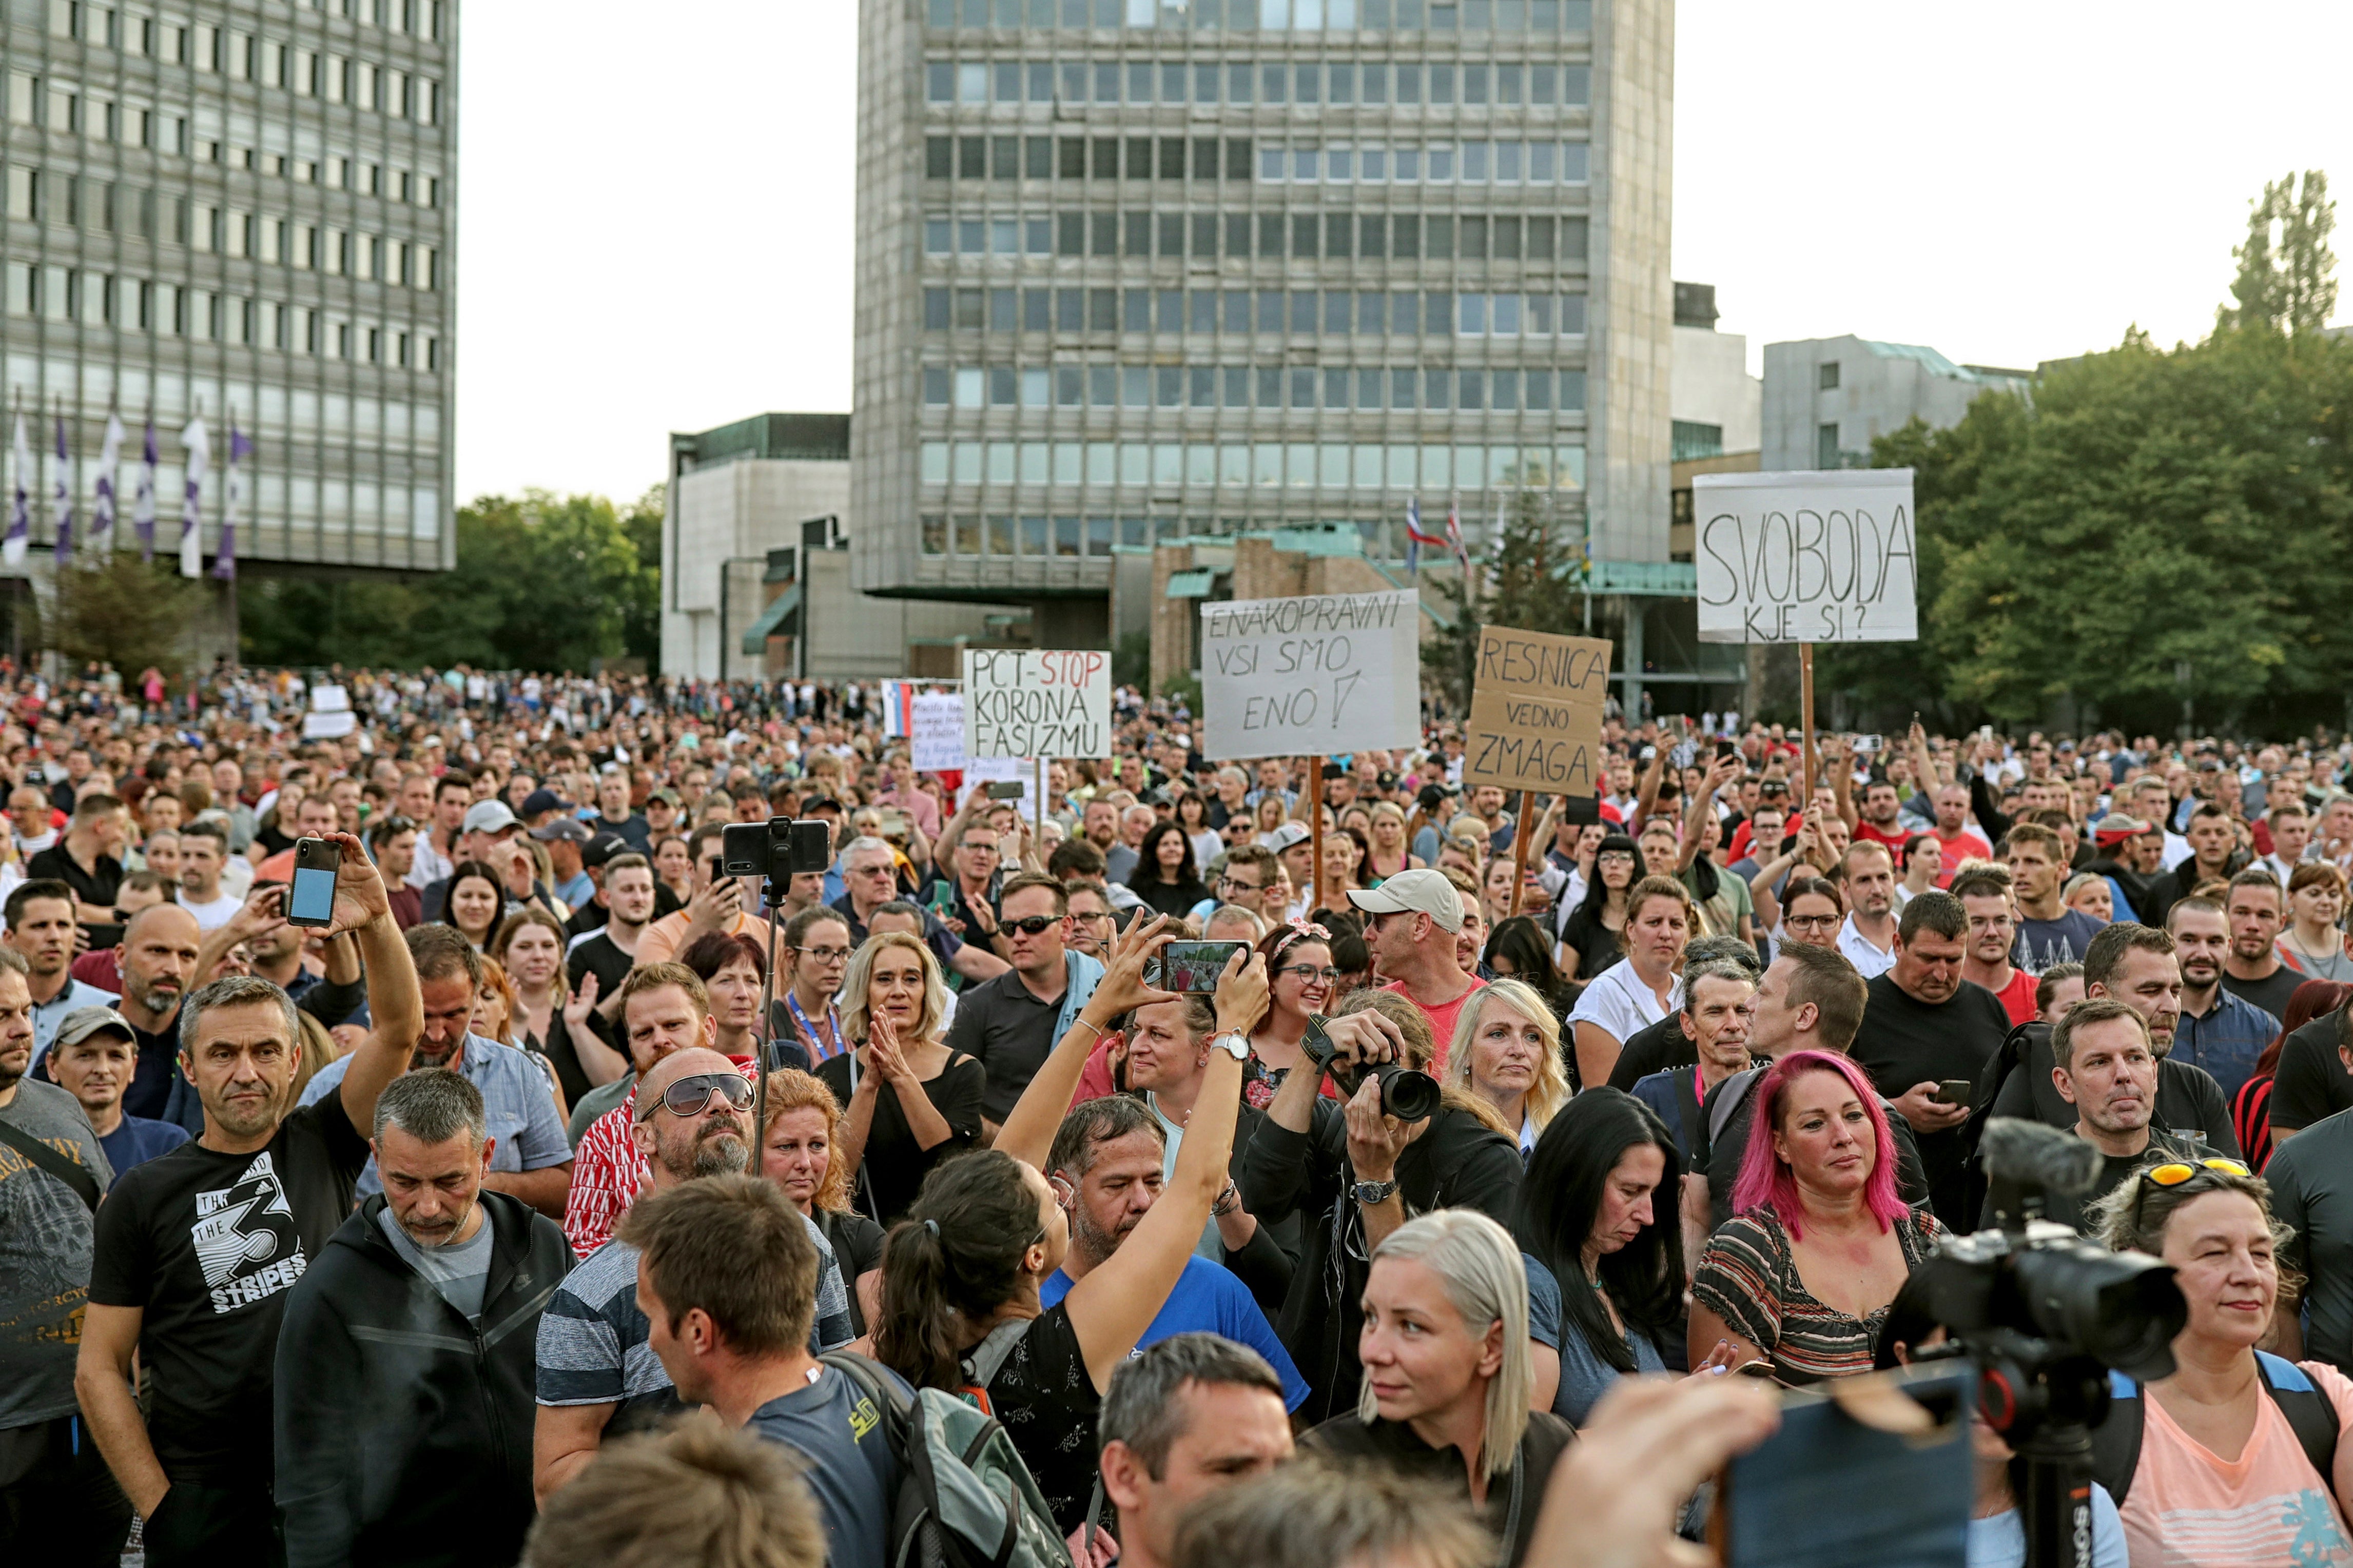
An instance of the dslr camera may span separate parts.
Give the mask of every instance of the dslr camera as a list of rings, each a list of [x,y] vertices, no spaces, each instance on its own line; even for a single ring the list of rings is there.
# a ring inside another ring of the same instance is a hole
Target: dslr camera
[[[1429,1074],[1394,1062],[1354,1067],[1334,1063],[1337,1048],[1324,1029],[1325,1017],[1311,1013],[1302,1045],[1303,1052],[1320,1075],[1328,1072],[1345,1099],[1352,1099],[1368,1076],[1379,1084],[1383,1111],[1403,1122],[1427,1121],[1440,1106],[1441,1096],[1440,1082]]]
[[[726,876],[786,880],[793,875],[826,872],[831,860],[828,826],[820,819],[797,819],[777,816],[760,823],[726,825],[722,840],[722,871]]]

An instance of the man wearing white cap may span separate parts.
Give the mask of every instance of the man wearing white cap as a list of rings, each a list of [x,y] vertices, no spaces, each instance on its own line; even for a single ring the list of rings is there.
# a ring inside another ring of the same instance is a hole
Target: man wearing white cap
[[[496,866],[504,864],[495,852],[495,846],[522,831],[521,822],[503,800],[494,798],[477,802],[465,810],[457,839],[453,865],[479,859]],[[423,920],[428,923],[444,920],[450,879],[446,876],[425,887],[422,897]]]
[[[1463,1001],[1483,983],[1460,967],[1455,939],[1462,928],[1464,914],[1461,895],[1445,875],[1432,869],[1412,868],[1394,874],[1371,891],[1350,890],[1348,897],[1368,917],[1364,937],[1388,988],[1410,999],[1428,1017],[1438,1048],[1431,1073],[1441,1074]]]

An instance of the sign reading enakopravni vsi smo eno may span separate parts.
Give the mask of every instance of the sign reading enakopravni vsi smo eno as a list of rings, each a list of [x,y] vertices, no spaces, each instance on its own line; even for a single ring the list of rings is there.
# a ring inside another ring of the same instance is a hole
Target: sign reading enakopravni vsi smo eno
[[[1890,468],[1699,475],[1694,480],[1694,541],[1700,640],[1734,643],[1820,643],[1914,640],[1916,637],[1916,537],[1913,469]]]

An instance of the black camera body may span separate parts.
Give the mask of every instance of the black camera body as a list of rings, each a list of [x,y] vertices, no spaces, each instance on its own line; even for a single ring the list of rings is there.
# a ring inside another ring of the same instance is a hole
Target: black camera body
[[[829,828],[821,819],[798,819],[778,816],[756,823],[726,825],[722,835],[722,872],[727,876],[784,879],[798,874],[825,872],[831,859]]]
[[[1384,1113],[1407,1123],[1426,1121],[1439,1109],[1442,1096],[1440,1082],[1429,1074],[1395,1063],[1377,1064],[1366,1068],[1334,1065],[1336,1047],[1324,1029],[1324,1017],[1311,1014],[1301,1048],[1320,1075],[1329,1073],[1345,1100],[1353,1098],[1367,1076],[1378,1082]]]

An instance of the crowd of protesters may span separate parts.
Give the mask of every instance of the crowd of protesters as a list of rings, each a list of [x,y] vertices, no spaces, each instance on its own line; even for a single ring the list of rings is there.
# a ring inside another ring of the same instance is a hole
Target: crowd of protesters
[[[2095,1146],[2100,1178],[2051,1216],[2173,1263],[2190,1310],[2174,1376],[2148,1385],[2134,1468],[2100,1477],[2093,1545],[2100,1563],[2353,1563],[2353,1447],[2315,1453],[2292,1398],[2353,1419],[2353,747],[2097,736],[1820,737],[1724,718],[1609,724],[1599,798],[1532,801],[1462,783],[1462,737],[1440,717],[1414,749],[1313,759],[1209,759],[1183,705],[1119,692],[1113,758],[1044,760],[1042,812],[913,763],[871,688],[480,674],[227,671],[183,694],[98,669],[54,683],[7,673],[0,726],[0,1561],[178,1563],[896,1563],[917,1489],[951,1453],[1004,1505],[1000,1561],[1058,1564],[1649,1563],[1703,1521],[1694,1489],[1774,1420],[1757,1381],[1805,1386],[1890,1364],[1938,1331],[1907,1282],[1945,1236],[1992,1223],[1978,1134],[1993,1115],[2038,1119]],[[724,828],[782,816],[826,824],[825,869],[729,876]],[[2007,1448],[1981,1424],[1971,1563],[2023,1561]],[[297,842],[340,848],[328,923],[288,921]],[[1207,990],[1164,989],[1170,941],[1233,942]],[[1423,1105],[1386,1099],[1396,1068],[1429,1077]]]

